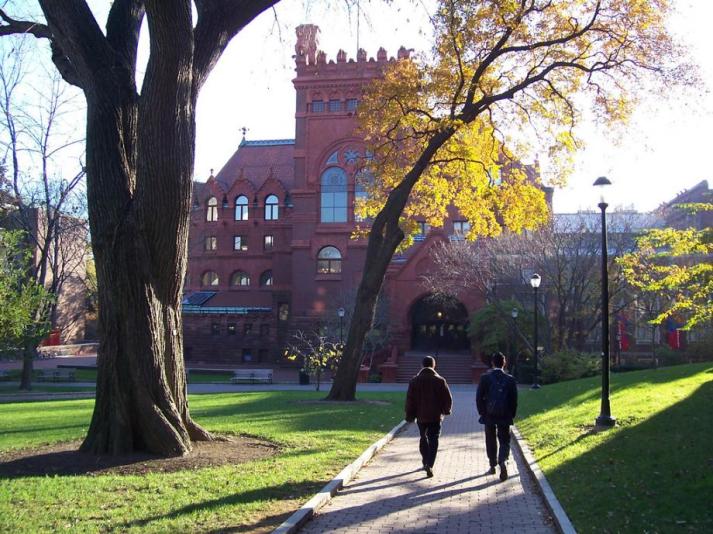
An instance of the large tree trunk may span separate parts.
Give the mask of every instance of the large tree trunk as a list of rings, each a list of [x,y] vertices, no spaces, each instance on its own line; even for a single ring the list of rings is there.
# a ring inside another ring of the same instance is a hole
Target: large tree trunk
[[[37,355],[36,347],[30,344],[26,344],[23,348],[23,361],[19,389],[29,391],[32,389],[32,383],[33,363],[36,353]]]
[[[81,450],[97,453],[119,454],[136,450],[143,450],[163,455],[181,455],[191,451],[191,440],[211,439],[210,435],[193,422],[189,414],[182,344],[181,294],[185,272],[195,133],[195,99],[192,92],[192,50],[190,9],[161,22],[163,26],[188,37],[181,44],[173,40],[162,55],[149,61],[140,100],[128,83],[117,80],[119,87],[106,86],[97,91],[98,98],[88,91],[87,172],[91,232],[98,279],[100,345],[98,355],[97,395],[93,419]]]

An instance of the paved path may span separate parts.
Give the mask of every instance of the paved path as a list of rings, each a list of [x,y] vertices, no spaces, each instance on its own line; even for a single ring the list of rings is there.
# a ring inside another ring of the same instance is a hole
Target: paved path
[[[509,462],[510,479],[500,483],[498,476],[484,474],[489,466],[485,452],[483,428],[476,420],[474,402],[475,388],[454,388],[454,414],[445,419],[433,478],[426,478],[418,451],[418,430],[413,423],[388,445],[326,506],[301,530],[305,533],[360,533],[407,532],[457,534],[486,532],[551,533],[556,531],[539,493],[526,470],[518,453]]]

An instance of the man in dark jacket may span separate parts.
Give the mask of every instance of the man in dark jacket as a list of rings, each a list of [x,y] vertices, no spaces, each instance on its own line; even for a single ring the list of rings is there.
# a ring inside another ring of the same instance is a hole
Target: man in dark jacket
[[[452,404],[452,397],[446,380],[435,372],[435,361],[433,357],[427,355],[422,362],[423,367],[417,375],[410,380],[406,400],[406,421],[410,422],[417,421],[420,434],[419,448],[422,458],[423,467],[428,477],[433,477],[433,468],[437,453],[441,428],[442,416],[451,414]]]
[[[492,369],[481,377],[477,390],[476,403],[481,422],[485,427],[486,450],[490,465],[489,474],[495,474],[495,468],[496,464],[500,466],[500,480],[505,481],[508,477],[506,462],[509,456],[510,448],[510,429],[517,410],[517,384],[514,378],[504,371],[506,359],[502,353],[498,352],[491,356]]]

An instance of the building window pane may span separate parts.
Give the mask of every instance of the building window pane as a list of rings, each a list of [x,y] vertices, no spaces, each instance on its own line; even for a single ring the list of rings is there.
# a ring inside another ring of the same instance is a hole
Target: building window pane
[[[218,274],[212,271],[208,271],[203,274],[201,278],[201,286],[219,286],[219,279]]]
[[[211,323],[211,334],[214,335],[219,335],[220,333],[220,327],[219,323]]]
[[[416,240],[421,241],[425,239],[427,235],[430,230],[430,225],[423,221],[418,221],[417,223],[419,228],[417,233],[415,237]]]
[[[272,235],[265,235],[264,238],[264,250],[272,250],[274,246],[274,236]]]
[[[272,270],[266,270],[261,274],[260,279],[260,285],[261,287],[272,286],[273,284]]]
[[[242,195],[237,197],[235,203],[235,221],[242,220],[248,220],[249,216],[249,212],[248,207],[249,202],[247,196]]]
[[[338,167],[330,167],[323,172],[321,179],[321,222],[333,223],[334,222],[347,222],[347,176],[344,170]]]
[[[239,251],[247,251],[248,247],[247,246],[247,241],[245,236],[234,236],[234,250]]]
[[[317,268],[317,272],[321,274],[336,274],[341,273],[341,262],[342,264],[341,254],[337,248],[332,246],[328,246],[321,249],[318,254]]]
[[[289,304],[287,303],[279,303],[278,308],[278,317],[279,321],[287,321],[289,318]]]
[[[340,100],[336,99],[331,99],[329,102],[329,111],[332,112],[337,112],[341,111],[341,104]]]
[[[252,332],[252,323],[245,323],[244,326],[244,335],[250,335]]]
[[[231,323],[227,324],[227,334],[230,335],[235,335],[237,330],[236,325],[235,323]]]
[[[454,221],[454,234],[456,238],[463,239],[465,238],[470,230],[470,224],[468,221],[460,220],[458,221]]]
[[[278,220],[279,216],[279,201],[277,195],[269,195],[265,201],[265,220]]]
[[[207,202],[207,206],[206,219],[209,222],[214,222],[218,220],[218,200],[214,197],[210,197]]]
[[[346,104],[347,111],[356,111],[358,102],[357,99],[351,98],[353,99],[347,99]]]
[[[269,336],[270,330],[270,325],[266,323],[264,323],[260,325],[260,336],[265,337]]]
[[[207,251],[213,251],[217,250],[217,237],[215,236],[206,236],[205,239],[204,245],[204,249]]]
[[[245,287],[250,285],[250,277],[246,272],[242,271],[236,271],[231,277],[231,281],[230,286],[241,286]]]
[[[242,360],[244,363],[248,363],[253,361],[252,349],[250,348],[246,348],[242,349]]]
[[[314,100],[312,103],[312,112],[319,113],[323,112],[324,110],[324,102],[321,100]]]

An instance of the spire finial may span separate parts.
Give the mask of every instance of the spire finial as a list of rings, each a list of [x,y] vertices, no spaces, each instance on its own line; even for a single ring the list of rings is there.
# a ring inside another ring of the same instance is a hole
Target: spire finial
[[[240,129],[242,133],[242,141],[240,142],[245,142],[246,140],[246,134],[249,129],[246,127],[244,126],[240,128]]]

